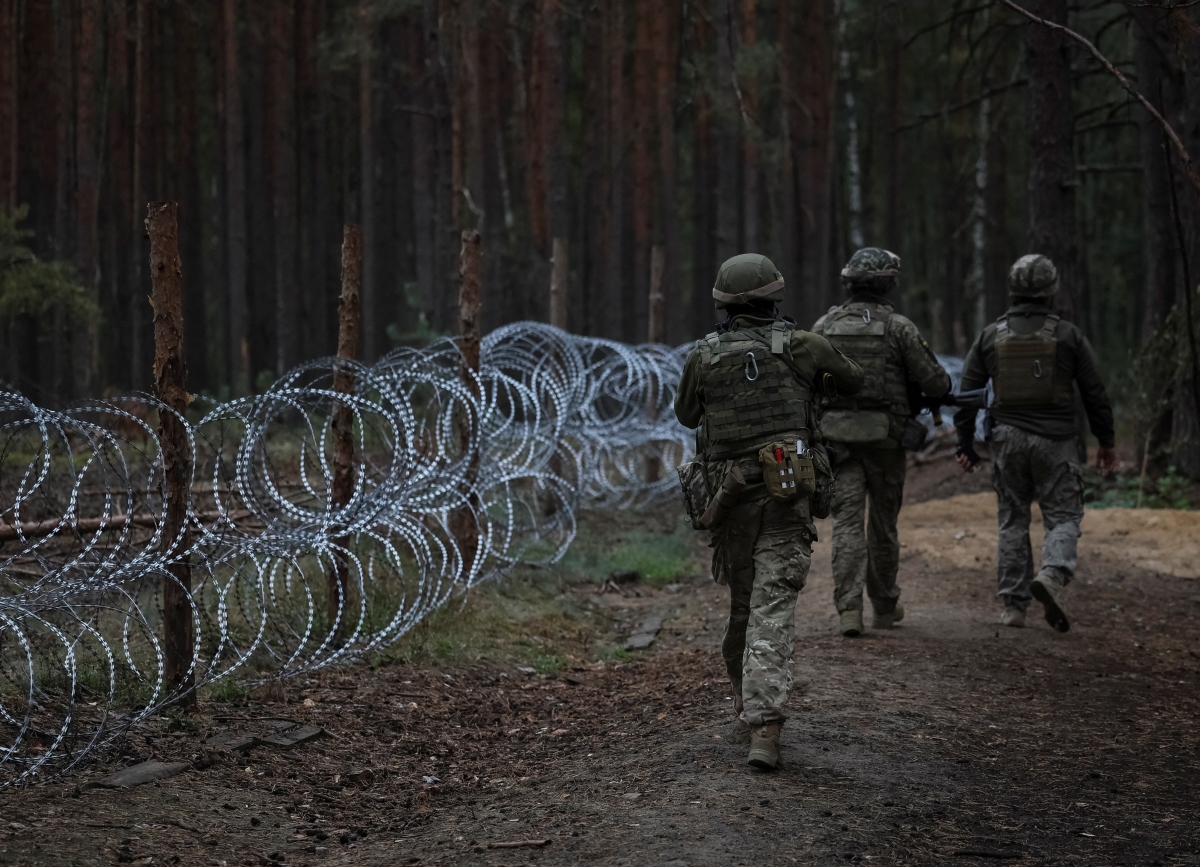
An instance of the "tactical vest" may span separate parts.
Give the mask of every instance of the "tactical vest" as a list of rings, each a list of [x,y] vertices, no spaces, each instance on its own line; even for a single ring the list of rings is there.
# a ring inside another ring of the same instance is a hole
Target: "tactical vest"
[[[1055,335],[1060,318],[1057,314],[1047,314],[1043,328],[1028,335],[1016,334],[1009,326],[1007,315],[998,320],[995,345],[996,357],[996,369],[993,378],[994,397],[993,406],[998,410],[1069,405],[1073,399],[1072,379],[1057,367],[1057,341]]]
[[[889,308],[854,305],[831,308],[823,320],[821,334],[836,348],[862,368],[864,375],[864,386],[857,395],[840,397],[822,407],[821,428],[824,436],[836,441],[857,443],[874,442],[899,435],[899,429],[909,412],[905,370],[902,357],[890,337],[893,314]]]
[[[709,459],[725,459],[755,455],[760,447],[779,439],[802,438],[811,443],[813,406],[811,386],[800,381],[788,362],[786,353],[790,337],[788,325],[777,321],[769,328],[742,329],[723,334],[711,333],[696,344],[700,354],[704,396],[706,452]]]

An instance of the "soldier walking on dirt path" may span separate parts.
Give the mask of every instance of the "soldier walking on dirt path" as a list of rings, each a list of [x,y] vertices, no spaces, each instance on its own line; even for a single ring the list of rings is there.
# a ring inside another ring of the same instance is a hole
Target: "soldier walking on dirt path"
[[[721,646],[740,719],[730,740],[750,744],[748,763],[765,770],[777,767],[785,704],[791,691],[795,606],[811,564],[811,543],[817,539],[811,516],[828,514],[828,462],[817,435],[813,392],[827,376],[845,393],[854,394],[862,387],[863,371],[821,337],[793,327],[795,323],[781,317],[776,306],[784,297],[784,279],[768,258],[745,253],[722,264],[712,293],[718,307],[728,315],[716,330],[697,342],[687,359],[674,406],[679,422],[698,431],[698,461],[725,514],[711,522],[714,579],[730,587],[730,614]]]
[[[1056,631],[1067,632],[1070,624],[1063,606],[1063,590],[1073,577],[1077,563],[1077,546],[1084,509],[1074,396],[1076,386],[1081,394],[1091,430],[1099,442],[1097,467],[1109,476],[1116,464],[1113,411],[1090,344],[1079,328],[1052,312],[1051,301],[1059,286],[1057,270],[1048,257],[1032,254],[1019,258],[1009,271],[1010,308],[998,321],[986,327],[976,340],[964,362],[961,389],[983,388],[990,378],[995,396],[990,411],[994,487],[998,500],[999,543],[998,590],[1005,607],[1000,621],[1006,626],[1022,627],[1031,597],[1043,604],[1046,619]],[[977,410],[961,407],[953,417],[958,439],[957,461],[967,473],[981,462],[974,448]],[[1041,567],[1035,576],[1029,532],[1032,501],[1040,503],[1045,531]]]
[[[918,408],[909,405],[913,388],[930,397],[941,398],[951,390],[951,380],[912,321],[895,312],[888,296],[896,289],[900,272],[900,257],[876,247],[857,250],[842,271],[842,287],[851,295],[842,305],[832,307],[811,329],[864,368],[865,384],[860,393],[820,403],[820,429],[827,442],[835,479],[832,503],[834,599],[842,635],[856,638],[863,632],[863,596],[864,586],[873,608],[872,627],[886,630],[905,616],[896,582],[899,559],[898,516],[902,504],[906,469],[905,448],[918,448],[926,430],[914,417]]]

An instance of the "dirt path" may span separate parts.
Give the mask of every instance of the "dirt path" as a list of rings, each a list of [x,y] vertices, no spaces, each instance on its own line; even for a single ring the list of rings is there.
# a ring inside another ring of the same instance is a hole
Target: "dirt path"
[[[218,720],[211,705],[198,733],[138,732],[124,745],[125,762],[148,757],[194,759],[207,766],[161,782],[116,792],[87,785],[122,762],[120,753],[88,775],[0,797],[0,862],[7,864],[540,864],[988,864],[1004,858],[1027,864],[1200,864],[1196,806],[1200,799],[1200,656],[1198,644],[1200,514],[1088,513],[1079,580],[1071,592],[1072,632],[1060,636],[1038,619],[1026,630],[999,629],[994,595],[994,507],[988,494],[964,494],[905,507],[901,578],[908,615],[899,628],[848,642],[834,633],[826,526],[799,609],[797,686],[785,732],[784,768],[770,776],[746,768],[742,750],[723,741],[732,716],[717,649],[726,597],[701,576],[664,588],[598,595],[594,583],[568,589],[573,616],[600,633],[627,634],[647,614],[667,615],[653,648],[627,659],[603,661],[560,620],[557,645],[567,664],[551,676],[498,659],[343,668],[288,687],[286,694],[226,711],[224,716],[278,717],[324,726],[329,736],[291,751],[254,748],[247,756],[204,750],[203,739],[223,728],[264,726],[259,720]],[[489,844],[542,840],[544,848],[493,849]]]

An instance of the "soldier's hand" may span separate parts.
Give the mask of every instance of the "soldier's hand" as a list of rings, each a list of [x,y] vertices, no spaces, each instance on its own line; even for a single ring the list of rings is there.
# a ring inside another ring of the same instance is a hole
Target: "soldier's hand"
[[[982,460],[972,445],[960,445],[955,454],[955,459],[964,471],[969,473],[973,472],[975,468]]]
[[[1113,475],[1117,464],[1117,455],[1115,447],[1100,447],[1097,452],[1096,466],[1104,477],[1109,477]]]

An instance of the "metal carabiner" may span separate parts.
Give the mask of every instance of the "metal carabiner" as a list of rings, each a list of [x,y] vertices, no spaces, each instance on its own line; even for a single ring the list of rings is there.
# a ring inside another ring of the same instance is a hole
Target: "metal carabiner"
[[[1033,373],[1035,378],[1041,378],[1043,374],[1042,367],[1039,359],[1034,359]]]
[[[748,350],[745,354],[749,360],[744,363],[744,370],[747,381],[756,381],[759,376],[759,370],[754,352]],[[751,365],[753,365],[753,376],[750,371]]]
[[[863,312],[862,317],[864,324],[870,324],[871,320],[871,312],[870,308],[866,308]]]

